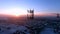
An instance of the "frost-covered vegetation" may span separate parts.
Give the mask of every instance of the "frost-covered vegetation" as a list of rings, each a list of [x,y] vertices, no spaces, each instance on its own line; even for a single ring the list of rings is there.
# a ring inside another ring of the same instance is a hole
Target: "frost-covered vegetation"
[[[39,19],[29,20],[27,20],[25,25],[21,25],[11,24],[1,23],[0,26],[0,34],[60,34],[60,18],[59,20],[55,19],[43,19],[45,18],[41,19],[37,18]]]

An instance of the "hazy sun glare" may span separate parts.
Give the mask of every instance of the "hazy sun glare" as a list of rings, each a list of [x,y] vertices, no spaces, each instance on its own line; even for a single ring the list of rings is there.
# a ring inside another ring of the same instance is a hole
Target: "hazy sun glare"
[[[5,9],[4,12],[0,12],[4,14],[15,15],[16,16],[28,14],[26,13],[28,12],[23,9],[17,8],[14,8],[10,9]]]

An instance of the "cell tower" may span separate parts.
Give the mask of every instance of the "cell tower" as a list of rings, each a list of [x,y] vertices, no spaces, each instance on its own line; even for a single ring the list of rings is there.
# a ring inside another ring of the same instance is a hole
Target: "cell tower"
[[[57,18],[60,18],[59,14],[57,14]]]
[[[34,19],[34,10],[27,10],[28,14],[27,12],[27,18],[30,19]]]

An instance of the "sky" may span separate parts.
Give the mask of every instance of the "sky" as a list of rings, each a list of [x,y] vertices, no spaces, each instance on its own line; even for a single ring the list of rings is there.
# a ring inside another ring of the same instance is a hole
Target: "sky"
[[[13,15],[26,14],[28,12],[26,11],[32,9],[33,10],[34,8],[35,13],[43,13],[41,14],[46,13],[60,13],[60,0],[0,0],[0,14],[15,14]]]

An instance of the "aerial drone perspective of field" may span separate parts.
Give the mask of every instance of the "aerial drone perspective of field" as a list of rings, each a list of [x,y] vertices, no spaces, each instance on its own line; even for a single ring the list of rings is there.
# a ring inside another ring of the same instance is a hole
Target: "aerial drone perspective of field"
[[[0,0],[0,34],[60,34],[60,0]]]
[[[0,19],[0,34],[60,34],[60,19],[59,14],[56,14],[56,16],[52,17],[53,16],[49,17],[36,17],[32,16],[35,14],[30,14],[32,15],[28,15],[27,17],[22,16],[24,17],[8,17],[6,18],[4,17]],[[30,11],[31,11],[31,10],[30,9]],[[7,20],[7,18],[8,18],[8,19]]]

